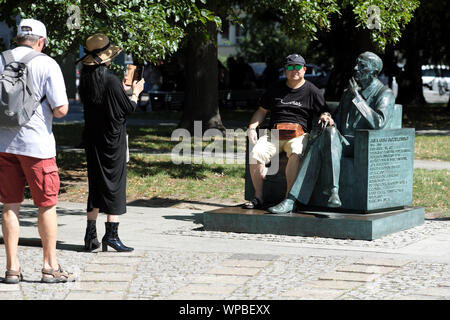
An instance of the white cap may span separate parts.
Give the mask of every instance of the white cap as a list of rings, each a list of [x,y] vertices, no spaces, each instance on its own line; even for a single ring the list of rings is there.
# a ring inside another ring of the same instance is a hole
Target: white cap
[[[45,38],[45,44],[47,45],[48,43],[47,34],[45,25],[41,22],[37,20],[33,19],[22,19],[19,24],[18,29],[17,35],[33,35]]]

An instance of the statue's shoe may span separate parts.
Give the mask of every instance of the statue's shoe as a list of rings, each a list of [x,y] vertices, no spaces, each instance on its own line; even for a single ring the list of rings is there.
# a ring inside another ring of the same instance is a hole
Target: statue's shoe
[[[278,204],[278,205],[268,208],[268,211],[273,214],[285,214],[290,213],[292,212],[294,208],[295,200],[294,200],[287,198]]]
[[[342,204],[338,194],[338,191],[336,190],[332,190],[331,193],[331,195],[328,200],[328,207],[337,208],[342,206]]]

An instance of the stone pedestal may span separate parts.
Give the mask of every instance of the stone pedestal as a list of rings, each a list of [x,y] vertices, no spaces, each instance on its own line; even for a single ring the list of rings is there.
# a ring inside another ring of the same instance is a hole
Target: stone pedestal
[[[411,128],[404,128],[400,129],[370,130],[356,130],[354,156],[350,158],[343,157],[341,161],[341,170],[339,184],[339,193],[342,203],[341,209],[364,213],[403,207],[412,205],[414,150],[415,129]],[[322,191],[330,188],[323,183],[329,180],[325,178],[319,179],[309,204],[313,206],[327,207],[328,195]]]
[[[379,130],[360,129],[355,131],[353,157],[342,157],[340,169],[339,195],[343,205],[339,208],[327,208],[328,196],[324,191],[329,190],[329,173],[322,168],[308,204],[297,213],[286,215],[269,215],[267,211],[253,210],[243,210],[239,208],[226,208],[204,213],[205,230],[254,233],[267,233],[287,235],[313,236],[349,239],[371,240],[422,224],[424,220],[425,210],[421,207],[412,207],[414,148],[415,129],[411,128],[401,128],[402,110],[401,105],[395,105],[392,116],[385,129]],[[287,161],[285,154],[281,154],[279,160],[279,169],[276,174],[266,176],[263,189],[264,203],[266,207],[276,205],[284,199],[286,191],[285,165]],[[255,196],[249,171],[247,147],[245,190],[245,199],[250,200]]]
[[[239,207],[227,207],[203,213],[203,223],[205,230],[244,233],[285,235],[298,236],[313,236],[329,238],[364,240],[372,240],[420,225],[424,223],[425,211],[423,207],[408,207],[403,209],[366,214],[354,214],[307,210],[291,214],[272,215],[262,210],[245,210]]]

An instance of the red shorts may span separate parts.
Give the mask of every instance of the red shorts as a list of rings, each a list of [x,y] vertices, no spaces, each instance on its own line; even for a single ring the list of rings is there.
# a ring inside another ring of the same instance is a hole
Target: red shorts
[[[56,205],[58,201],[58,195],[60,184],[58,169],[55,158],[45,159],[40,159],[31,157],[0,152],[0,202],[5,203],[21,203],[24,198],[24,190],[27,181],[30,188],[34,203],[38,207],[46,207]]]

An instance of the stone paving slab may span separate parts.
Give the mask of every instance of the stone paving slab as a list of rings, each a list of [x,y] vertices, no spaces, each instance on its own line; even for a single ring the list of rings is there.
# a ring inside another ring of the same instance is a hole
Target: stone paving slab
[[[22,300],[23,298],[22,294],[18,292],[0,292],[0,300]]]
[[[177,293],[192,293],[211,294],[215,295],[219,294],[228,295],[232,293],[238,286],[236,285],[222,285],[216,284],[212,285],[206,284],[190,284],[178,290]]]
[[[298,299],[313,300],[326,300],[335,299],[343,295],[346,292],[342,290],[323,289],[307,288],[297,288],[289,290],[281,295],[283,297],[289,297]]]
[[[77,282],[79,283],[73,285],[73,291],[126,291],[129,285],[129,282],[125,281],[120,282],[92,281],[87,281],[85,282]]]
[[[450,287],[450,281],[446,281],[439,283],[438,286],[441,287]]]
[[[271,263],[271,261],[257,260],[247,260],[241,259],[243,260],[233,259],[226,259],[222,264],[222,266],[235,267],[243,267],[256,268],[260,268],[265,267]]]
[[[450,298],[450,288],[444,287],[439,287],[437,288],[429,288],[422,290],[417,291],[417,295],[432,296],[441,297]]]
[[[250,278],[249,276],[245,276],[225,275],[203,275],[201,276],[196,278],[191,281],[193,283],[197,283],[228,284],[241,285],[247,282]]]
[[[400,295],[398,296],[393,296],[388,300],[442,300],[438,297],[436,297],[417,295]]]
[[[123,257],[119,256],[115,257],[111,256],[98,256],[93,262],[97,264],[104,264],[125,265],[134,265],[140,262],[140,258],[128,257]]]
[[[16,291],[20,291],[21,289],[19,284],[6,284],[0,283],[0,292],[7,292]]]
[[[165,298],[165,300],[221,300],[225,299],[226,295],[208,294],[204,294],[184,293],[176,293]]]
[[[278,255],[266,254],[259,254],[245,253],[247,254],[237,253],[239,254],[234,254],[229,257],[229,259],[242,260],[255,260],[272,261],[276,260],[280,257]]]
[[[105,264],[90,264],[85,267],[85,272],[112,272],[129,273],[133,273],[137,270],[135,265],[130,266],[128,265]]]
[[[307,287],[312,288],[310,287],[329,289],[348,290],[353,289],[361,285],[361,283],[359,282],[350,281],[336,280],[314,280],[316,281],[311,281],[303,283],[305,287]]]
[[[331,280],[346,281],[365,282],[369,282],[379,277],[378,275],[368,274],[364,273],[360,273],[350,272],[352,273],[344,272],[334,272],[322,275],[319,276],[319,280]]]
[[[67,300],[123,300],[124,296],[123,294],[110,293],[104,294],[106,293],[95,293],[89,292],[73,291],[68,294],[68,296],[64,299]]]
[[[337,268],[336,271],[345,272],[363,273],[372,274],[382,274],[394,271],[397,268],[393,267],[389,267],[373,265],[362,265],[354,264],[356,265],[342,266]]]
[[[126,281],[127,282],[132,281],[134,277],[134,273],[114,273],[110,272],[106,273],[89,273],[85,272],[80,277],[82,281],[93,281],[114,282],[122,282]]]
[[[395,267],[400,267],[404,266],[409,263],[409,261],[401,259],[400,260],[394,259],[373,258],[365,258],[355,262],[355,264],[368,265],[374,266]]]
[[[220,266],[210,270],[207,272],[208,274],[227,275],[236,275],[249,276],[253,276],[257,274],[260,270],[256,268],[232,267],[226,267]]]

